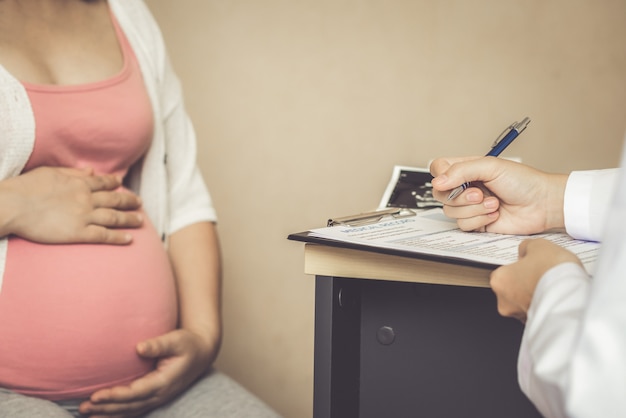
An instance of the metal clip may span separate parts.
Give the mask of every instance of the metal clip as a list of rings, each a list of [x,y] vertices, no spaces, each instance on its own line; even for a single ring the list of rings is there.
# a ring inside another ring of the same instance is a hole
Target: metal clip
[[[356,215],[331,219],[328,220],[327,225],[328,227],[340,225],[347,226],[359,226],[371,224],[378,222],[386,216],[390,216],[395,219],[413,216],[415,216],[416,212],[407,208],[390,208],[387,209],[364,213]]]

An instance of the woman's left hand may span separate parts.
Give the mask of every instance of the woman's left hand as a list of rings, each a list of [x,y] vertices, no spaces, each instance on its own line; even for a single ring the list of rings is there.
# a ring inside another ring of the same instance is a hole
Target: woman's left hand
[[[189,330],[183,329],[178,329],[162,336],[141,342],[137,346],[137,352],[142,357],[156,360],[156,369],[125,386],[118,386],[98,391],[91,395],[90,399],[81,404],[80,412],[93,418],[102,417],[113,418],[111,417],[127,418],[138,417],[166,403],[188,388],[202,375],[208,371],[216,356],[219,349],[219,341],[210,341]]]

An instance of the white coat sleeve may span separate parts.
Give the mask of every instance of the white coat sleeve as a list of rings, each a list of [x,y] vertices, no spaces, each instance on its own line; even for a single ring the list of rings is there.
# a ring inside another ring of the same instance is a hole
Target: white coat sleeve
[[[600,241],[602,236],[607,214],[619,169],[607,169],[603,170],[577,171],[570,173],[566,187],[564,199],[564,211],[565,225],[567,233],[574,238],[592,241]]]
[[[564,406],[566,388],[568,383],[570,362],[589,288],[589,279],[584,269],[574,263],[567,263],[555,267],[547,272],[538,284],[529,309],[518,360],[518,378],[521,389],[544,416],[549,418],[566,417]]]
[[[613,201],[603,212],[604,228],[596,221],[588,222],[586,232],[588,238],[599,236],[594,228],[604,229],[603,244],[597,263],[594,277],[590,279],[582,268],[572,263],[561,264],[548,271],[540,281],[533,296],[521,345],[518,366],[519,379],[522,390],[546,417],[594,418],[601,417],[626,417],[626,302],[626,186],[626,176],[623,170],[618,170],[613,174],[617,188],[604,191]],[[593,214],[594,210],[588,210],[587,214]]]

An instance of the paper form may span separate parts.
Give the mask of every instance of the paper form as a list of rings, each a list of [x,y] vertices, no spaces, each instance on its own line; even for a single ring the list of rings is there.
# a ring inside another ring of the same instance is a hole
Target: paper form
[[[397,219],[383,219],[376,223],[358,226],[335,226],[310,230],[310,233],[316,236],[354,244],[412,252],[428,255],[499,265],[509,264],[518,260],[518,247],[521,241],[531,238],[545,238],[569,250],[580,258],[588,272],[592,273],[600,245],[599,243],[573,239],[564,232],[554,232],[525,236],[461,231],[453,220],[446,217],[440,208],[417,212],[416,216]]]

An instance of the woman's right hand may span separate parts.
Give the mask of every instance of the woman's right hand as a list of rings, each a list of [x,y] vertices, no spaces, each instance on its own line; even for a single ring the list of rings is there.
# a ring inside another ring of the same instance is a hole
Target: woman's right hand
[[[142,225],[143,217],[138,210],[141,206],[141,199],[133,193],[119,190],[121,179],[113,175],[95,175],[91,169],[80,169],[49,167],[40,167],[19,176],[0,181],[0,236],[14,235],[36,242],[50,244],[79,243],[128,244],[132,239],[131,233],[120,229],[136,228]]]

